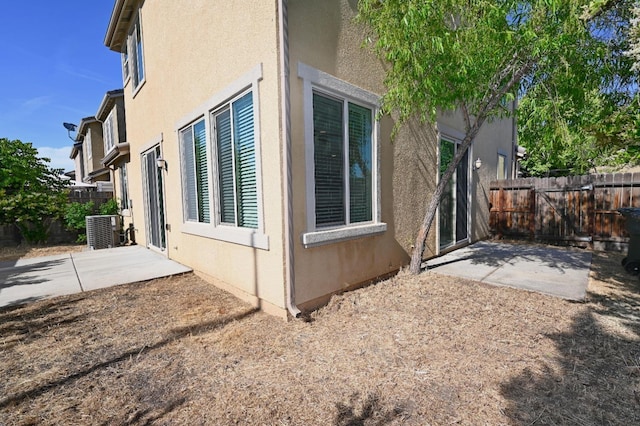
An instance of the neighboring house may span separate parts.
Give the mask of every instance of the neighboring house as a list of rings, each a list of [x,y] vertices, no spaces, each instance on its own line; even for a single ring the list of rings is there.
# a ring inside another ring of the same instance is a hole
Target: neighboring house
[[[128,178],[138,242],[193,268],[200,275],[277,316],[317,307],[334,294],[389,275],[407,264],[417,230],[440,174],[463,138],[463,124],[458,113],[440,113],[436,126],[412,122],[402,126],[392,142],[391,135],[395,122],[391,116],[378,117],[385,66],[373,53],[361,47],[366,31],[354,23],[356,0],[285,0],[260,2],[193,0],[187,4],[168,0],[116,0],[104,43],[122,56],[129,156]],[[515,123],[510,120],[497,120],[484,126],[456,173],[440,207],[439,216],[428,239],[427,258],[488,236],[488,182],[511,173],[515,143]]]
[[[82,182],[85,175],[85,162],[83,150],[83,145],[82,140],[74,142],[69,158],[74,161],[74,175],[73,179],[78,182]]]
[[[83,167],[82,182],[89,184],[93,184],[100,182],[110,181],[110,172],[101,162],[104,152],[102,124],[95,116],[82,118],[78,127],[76,137],[76,143],[72,151],[72,156],[77,145],[80,144],[77,149],[82,149]]]
[[[127,171],[130,157],[126,134],[126,125],[124,105],[124,95],[123,88],[106,92],[96,114],[96,119],[102,123],[103,147],[103,157],[99,160],[102,165],[113,172],[112,177],[114,196],[117,201],[121,213],[125,220],[125,227],[131,222],[131,202],[128,189],[128,180]]]

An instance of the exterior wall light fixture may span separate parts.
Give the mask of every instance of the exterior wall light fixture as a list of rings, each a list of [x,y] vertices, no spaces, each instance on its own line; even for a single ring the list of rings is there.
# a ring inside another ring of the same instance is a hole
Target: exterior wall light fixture
[[[156,164],[159,169],[163,169],[163,170],[167,168],[166,160],[161,157],[158,157],[156,160]]]
[[[474,170],[477,170],[481,168],[482,164],[482,162],[480,158],[479,157],[475,160],[474,165],[475,166]]]

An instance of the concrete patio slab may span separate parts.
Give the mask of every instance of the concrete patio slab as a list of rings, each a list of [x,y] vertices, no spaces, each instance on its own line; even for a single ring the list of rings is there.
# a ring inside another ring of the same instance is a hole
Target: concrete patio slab
[[[76,253],[72,256],[82,288],[86,291],[123,284],[159,278],[189,272],[191,269],[160,254],[140,246],[127,246],[122,247]]]
[[[17,305],[42,299],[124,284],[154,279],[189,272],[191,269],[141,246],[130,246],[108,249],[20,260],[12,262],[0,262],[0,307]]]
[[[465,278],[489,284],[530,290],[572,300],[583,300],[586,294],[588,279],[592,256],[591,252],[577,249],[497,242],[480,242],[427,261],[427,268],[437,273]]]
[[[0,262],[0,307],[9,305],[26,303],[40,299],[76,293],[81,290],[70,256],[70,254],[27,259],[22,259],[12,262]]]

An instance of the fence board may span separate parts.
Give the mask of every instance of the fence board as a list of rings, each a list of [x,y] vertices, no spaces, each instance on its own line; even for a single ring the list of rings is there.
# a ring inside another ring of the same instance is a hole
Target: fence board
[[[625,227],[624,220],[617,210],[623,207],[640,207],[640,173],[626,173],[624,174],[599,174],[571,177],[549,178],[533,178],[493,181],[490,186],[490,225],[493,233],[498,236],[523,237],[544,241],[564,242],[568,244],[583,245],[588,242],[592,246],[602,248],[620,248],[629,241]]]

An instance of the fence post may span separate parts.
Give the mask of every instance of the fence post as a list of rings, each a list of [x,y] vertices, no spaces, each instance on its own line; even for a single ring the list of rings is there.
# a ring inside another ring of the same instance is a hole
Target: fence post
[[[502,240],[503,234],[503,224],[505,217],[503,210],[504,209],[505,199],[504,201],[505,193],[502,181],[499,185],[498,204],[498,217],[497,226],[498,238]]]
[[[536,201],[536,191],[534,186],[533,188],[529,189],[529,209],[528,220],[530,240],[534,241],[535,237],[535,223]]]

